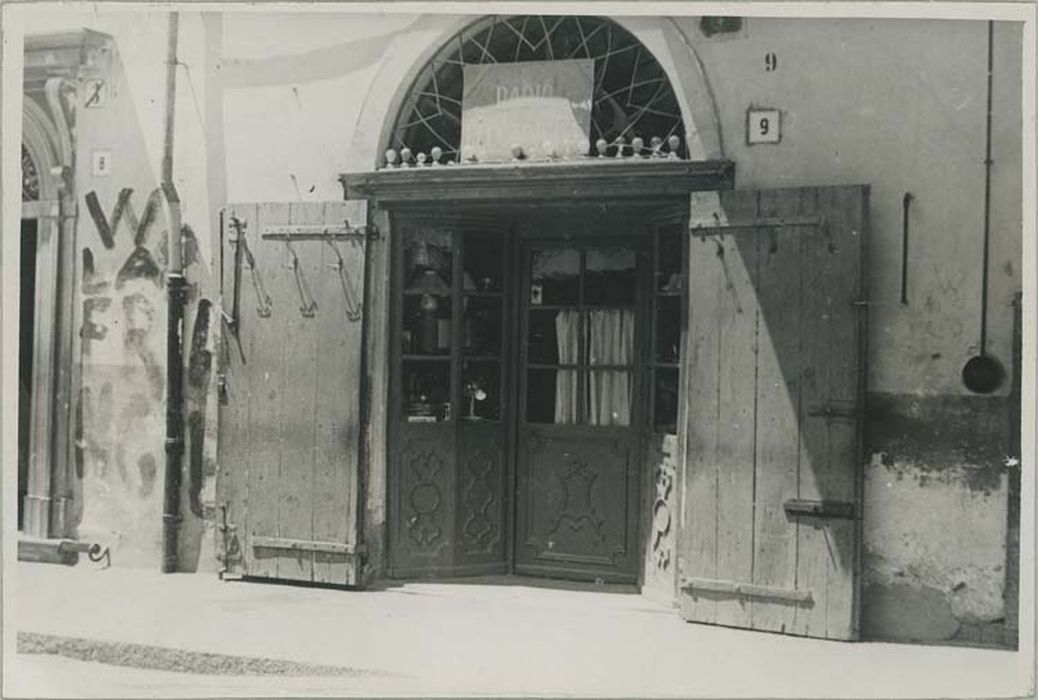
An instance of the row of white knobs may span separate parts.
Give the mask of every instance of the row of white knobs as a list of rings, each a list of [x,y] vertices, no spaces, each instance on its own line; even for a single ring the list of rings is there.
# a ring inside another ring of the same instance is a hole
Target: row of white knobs
[[[615,149],[614,158],[634,157],[665,158],[677,158],[681,141],[679,136],[671,135],[666,140],[667,152],[663,150],[664,140],[657,136],[652,137],[647,150],[643,138],[635,137],[627,144],[621,139],[610,143],[603,139],[598,139],[595,148],[599,158],[605,158],[610,147]],[[428,156],[423,151],[414,156],[411,149],[405,146],[398,152],[391,148],[385,152],[386,167],[390,168],[433,165],[441,165],[443,150],[437,146],[432,148]],[[521,145],[515,144],[511,148],[513,160],[522,160],[527,156]],[[556,153],[550,142],[544,142],[543,149],[549,159],[555,159]],[[466,160],[470,162],[477,162],[476,156],[470,153]],[[451,159],[446,161],[446,165],[454,165],[455,161]]]

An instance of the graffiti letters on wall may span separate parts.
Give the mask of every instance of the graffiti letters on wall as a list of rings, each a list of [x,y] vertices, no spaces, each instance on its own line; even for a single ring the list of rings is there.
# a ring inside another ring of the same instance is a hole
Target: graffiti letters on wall
[[[158,225],[163,195],[158,187],[143,198],[131,188],[122,188],[112,202],[104,203],[94,190],[85,195],[87,233],[82,250],[81,285],[82,323],[80,329],[83,375],[77,415],[76,470],[84,485],[84,521],[104,510],[103,529],[122,532],[153,529],[159,522],[154,509],[161,494],[159,471],[164,433],[166,303],[163,274],[167,264],[168,233]],[[188,312],[185,327],[193,326],[188,356],[186,404],[188,456],[188,505],[193,515],[202,516],[203,450],[207,422],[206,404],[210,373],[209,330],[210,300],[200,297],[197,280],[188,286]],[[180,231],[184,262],[190,277],[197,276],[199,253],[196,235],[186,224]]]
[[[161,462],[165,385],[164,348],[165,314],[163,271],[166,264],[166,232],[156,235],[162,193],[157,188],[141,201],[132,188],[123,188],[107,210],[94,190],[85,195],[86,212],[81,263],[81,326],[82,378],[77,415],[76,472],[83,481],[83,525],[121,534],[145,533],[156,527],[152,507],[161,494],[159,472]]]

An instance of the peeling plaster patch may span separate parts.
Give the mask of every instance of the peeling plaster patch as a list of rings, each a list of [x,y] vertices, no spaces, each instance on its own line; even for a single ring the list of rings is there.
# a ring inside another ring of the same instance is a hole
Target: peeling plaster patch
[[[77,479],[82,479],[84,472],[84,405],[84,393],[90,389],[81,387],[77,395],[75,407],[74,440],[74,466]]]
[[[197,411],[192,411],[188,418],[188,435],[190,442],[188,471],[189,481],[189,487],[188,491],[190,508],[193,514],[199,517],[203,517],[203,508],[200,499],[203,482],[204,415]]]
[[[901,640],[924,641],[940,641],[953,637],[959,629],[960,624],[942,591],[927,587],[914,587],[902,584],[874,585],[866,587],[863,602],[863,631],[867,636]]]
[[[951,467],[955,468],[954,476],[972,491],[988,493],[1000,486],[1004,473],[1003,459],[1008,433],[1009,406],[1005,397],[940,396],[930,397],[882,394],[870,394],[868,398],[868,414],[865,427],[865,440],[868,451],[874,454],[884,454],[883,464],[891,468],[890,459],[915,473],[926,472],[937,479]]]
[[[164,268],[168,266],[168,239],[169,237],[167,232],[163,231],[158,242],[157,251],[157,258],[160,265]]]
[[[1004,397],[940,396],[928,397],[870,393],[865,440],[870,457],[865,466],[864,574],[866,590],[863,612],[863,626],[873,638],[927,640],[949,639],[966,626],[991,625],[1005,617],[1008,472],[1004,455],[1008,452],[1010,406]]]
[[[86,473],[86,462],[89,457],[89,463],[95,466],[98,474],[103,477],[107,472],[109,453],[102,445],[102,440],[110,431],[112,426],[113,410],[112,404],[113,390],[111,382],[105,382],[101,388],[99,398],[94,398],[94,390],[89,386],[82,387],[79,401],[82,425],[77,434],[76,445],[77,462],[76,467],[78,477],[82,478]]]
[[[202,298],[198,303],[192,335],[187,377],[189,388],[199,390],[192,393],[191,400],[204,405],[206,389],[208,385],[211,366],[211,354],[208,349],[211,301]]]
[[[148,333],[154,325],[154,304],[149,298],[138,292],[126,296],[123,300],[123,307],[124,315],[127,321],[127,330],[133,330]]]
[[[197,237],[192,228],[188,225],[184,224],[181,229],[183,265],[186,267],[196,264],[200,261],[199,248]]]
[[[112,383],[106,381],[102,386],[100,394],[100,399],[97,408],[97,413],[98,427],[102,426],[106,429],[110,426],[113,416],[113,396],[114,392]]]
[[[124,333],[124,348],[139,359],[144,367],[155,401],[162,401],[164,391],[164,376],[162,368],[146,342],[153,329],[155,308],[153,302],[145,295],[138,292],[126,296],[123,300],[123,311],[127,326]]]
[[[126,466],[125,451],[123,444],[119,443],[116,445],[115,458],[118,476],[123,484],[128,484],[130,480],[129,474]]]
[[[1005,586],[1007,478],[1002,474],[998,487],[980,492],[969,487],[968,467],[949,465],[942,470],[922,469],[889,453],[873,454],[865,469],[864,571],[866,584],[884,586],[903,585],[916,590],[925,589],[940,592],[955,618],[963,622],[990,622],[1005,616],[1003,593]],[[955,522],[958,527],[950,528],[948,522]],[[872,629],[880,629],[877,621]]]
[[[198,303],[192,333],[188,364],[186,401],[189,412],[188,418],[189,462],[188,467],[189,485],[188,492],[191,511],[197,516],[204,517],[203,505],[200,499],[204,480],[206,409],[211,372],[212,355],[209,350],[210,318],[211,302],[207,299],[201,299]]]
[[[147,397],[138,393],[132,394],[123,407],[120,418],[123,425],[130,425],[135,419],[147,417],[151,414],[152,404]]]
[[[986,567],[966,565],[951,573],[951,578],[956,581],[947,595],[953,613],[958,620],[969,622],[990,622],[1002,619],[1004,615],[1003,593],[1004,567]]]
[[[158,472],[156,460],[151,453],[145,453],[139,457],[137,463],[140,476],[140,488],[139,492],[141,497],[147,497],[153,492],[155,485],[157,472]]]

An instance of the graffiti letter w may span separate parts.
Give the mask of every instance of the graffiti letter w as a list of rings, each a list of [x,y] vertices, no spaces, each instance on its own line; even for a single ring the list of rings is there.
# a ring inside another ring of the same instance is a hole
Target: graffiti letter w
[[[133,188],[123,188],[119,193],[109,221],[101,207],[96,192],[92,191],[85,195],[87,208],[105,248],[112,249],[115,245],[114,236],[124,216],[134,235],[134,244],[139,247],[144,243],[149,229],[158,210],[161,200],[161,192],[157,187],[148,197],[143,217],[138,220],[130,201],[133,192]]]

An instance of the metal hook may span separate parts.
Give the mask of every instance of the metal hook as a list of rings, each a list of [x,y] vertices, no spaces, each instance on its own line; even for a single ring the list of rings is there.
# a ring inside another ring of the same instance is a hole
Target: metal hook
[[[104,566],[101,568],[109,568],[111,564],[110,559],[110,551],[109,547],[103,547],[103,549],[99,543],[93,543],[87,551],[88,558],[94,563],[104,561]]]
[[[346,315],[349,320],[355,322],[361,318],[361,306],[356,299],[356,294],[353,290],[353,286],[349,279],[348,271],[346,269],[343,257],[332,239],[325,239],[334,252],[337,258],[336,262],[329,266],[336,269],[345,298],[346,304]],[[355,244],[352,240],[350,244]]]
[[[300,307],[301,314],[307,318],[313,318],[317,309],[317,305],[303,275],[296,252],[289,241],[285,239],[285,246],[287,250],[292,257],[292,263],[286,266],[293,270],[299,295],[302,303]]]
[[[237,253],[244,255],[246,264],[249,268],[252,282],[257,298],[257,314],[264,319],[271,315],[272,307],[272,299],[266,291],[259,273],[254,256],[248,245],[244,230],[248,224],[235,216],[231,216],[230,223],[236,232],[236,236],[229,241],[236,246],[236,261],[235,270],[237,275],[238,266]],[[235,282],[235,293],[233,315],[228,321],[232,329],[236,331],[239,324],[237,316],[237,282]]]
[[[272,299],[266,290],[256,265],[255,259],[246,241],[244,235],[242,235],[239,242],[246,257],[246,262],[249,268],[253,286],[257,296],[257,312],[260,317],[266,318],[271,316],[272,310]]]

